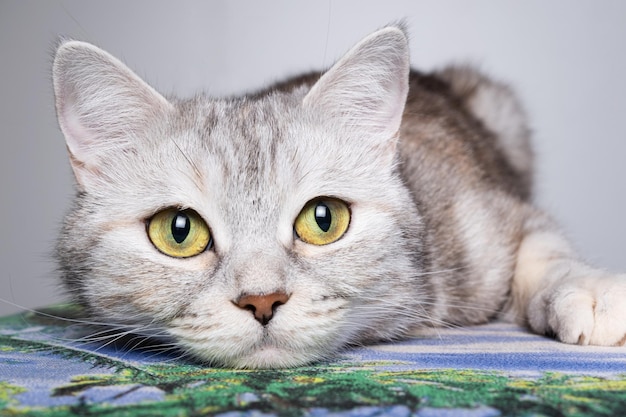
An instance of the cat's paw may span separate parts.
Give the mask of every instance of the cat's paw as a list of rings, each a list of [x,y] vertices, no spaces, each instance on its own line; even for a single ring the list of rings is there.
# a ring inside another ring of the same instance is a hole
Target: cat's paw
[[[530,302],[528,312],[529,325],[537,333],[554,335],[558,340],[567,343],[584,345],[619,346],[626,344],[626,275],[613,275],[578,264],[573,264],[551,272],[563,276],[553,284],[538,293]]]

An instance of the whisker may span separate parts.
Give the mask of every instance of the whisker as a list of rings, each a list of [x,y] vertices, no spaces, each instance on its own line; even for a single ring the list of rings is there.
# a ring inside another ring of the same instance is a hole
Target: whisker
[[[63,345],[71,344],[76,346],[99,345],[89,351],[98,352],[126,338],[131,337],[120,349],[125,350],[133,350],[138,348],[141,344],[146,343],[153,339],[169,336],[168,331],[154,322],[137,324],[107,322],[90,319],[75,318],[65,317],[26,307],[1,298],[0,301],[20,308],[23,313],[30,313],[37,316],[55,320],[61,323],[69,324],[64,330],[82,332],[90,333],[80,337],[67,337],[51,336],[49,340],[53,343]],[[169,347],[173,350],[179,348],[176,343],[168,344],[154,345],[152,350],[156,350],[156,346]]]
[[[171,137],[170,138],[170,139],[175,146],[193,169],[195,174],[199,177],[202,177],[200,169],[198,167],[189,156],[185,153],[180,145]]]

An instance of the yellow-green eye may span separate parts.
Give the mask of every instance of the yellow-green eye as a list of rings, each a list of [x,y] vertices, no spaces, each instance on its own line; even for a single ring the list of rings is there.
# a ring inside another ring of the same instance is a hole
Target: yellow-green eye
[[[211,238],[209,228],[202,218],[194,210],[180,210],[176,208],[169,208],[155,214],[149,221],[147,228],[149,237],[154,246],[160,251],[165,254],[174,257],[182,258],[195,256],[203,252],[211,243]]]
[[[332,243],[341,238],[347,230],[350,222],[350,211],[347,203],[337,199],[329,198],[322,198],[313,200],[306,204],[298,216],[294,224],[295,232],[301,240],[307,243],[315,245],[324,245]]]

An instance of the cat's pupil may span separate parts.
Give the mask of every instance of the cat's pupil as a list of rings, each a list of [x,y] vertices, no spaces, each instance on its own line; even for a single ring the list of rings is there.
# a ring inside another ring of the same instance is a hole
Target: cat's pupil
[[[332,218],[330,210],[326,205],[322,203],[318,203],[315,209],[315,219],[320,229],[326,232],[330,229]]]
[[[183,213],[177,213],[172,222],[171,228],[172,236],[177,243],[182,243],[187,237],[189,233],[190,229],[190,222],[188,216]]]

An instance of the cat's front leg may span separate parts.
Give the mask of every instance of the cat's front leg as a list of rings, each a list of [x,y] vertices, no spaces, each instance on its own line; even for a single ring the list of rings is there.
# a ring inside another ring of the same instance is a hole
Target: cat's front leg
[[[626,341],[626,276],[610,274],[590,267],[577,261],[562,261],[550,269],[546,278],[548,282],[554,280],[552,284],[540,289],[530,300],[527,314],[529,326],[536,332],[553,334],[560,340],[567,343],[587,344],[608,346],[623,345]]]
[[[530,228],[520,244],[512,288],[512,307],[509,311],[520,321],[524,321],[536,333],[553,335],[562,342],[585,345],[589,344],[607,346],[624,345],[626,341],[626,275],[612,274],[592,267],[578,260],[575,253],[565,239],[544,216],[531,222]]]

